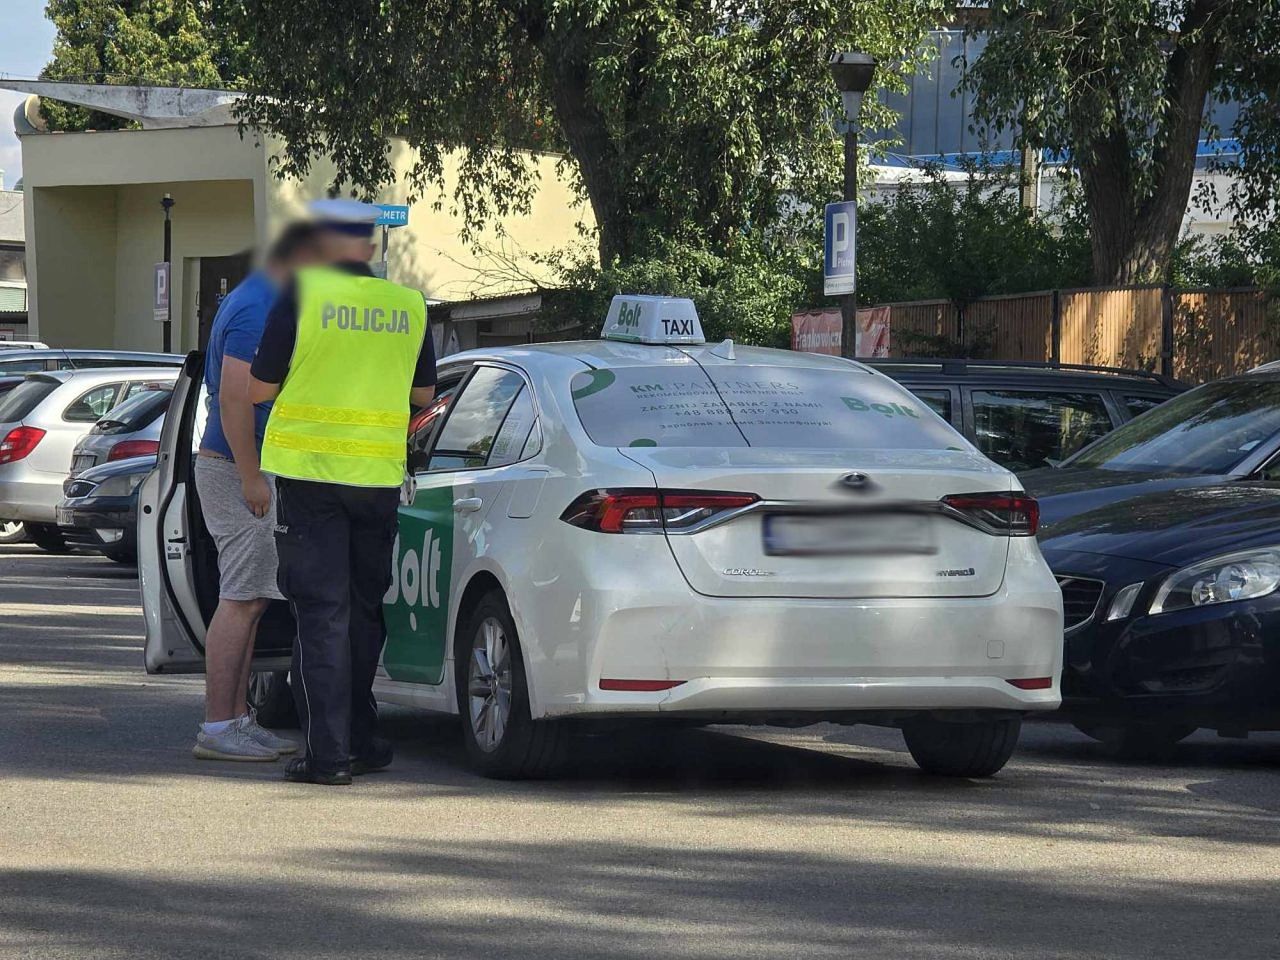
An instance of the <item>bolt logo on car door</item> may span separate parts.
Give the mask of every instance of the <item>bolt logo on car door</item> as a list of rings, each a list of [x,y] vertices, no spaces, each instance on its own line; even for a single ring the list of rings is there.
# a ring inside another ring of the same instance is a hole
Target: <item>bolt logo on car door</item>
[[[453,552],[453,487],[446,486],[421,489],[410,506],[401,506],[398,517],[399,531],[393,554],[392,583],[383,599],[387,638],[382,664],[392,679],[420,683],[437,684],[442,680],[448,617],[448,603]]]

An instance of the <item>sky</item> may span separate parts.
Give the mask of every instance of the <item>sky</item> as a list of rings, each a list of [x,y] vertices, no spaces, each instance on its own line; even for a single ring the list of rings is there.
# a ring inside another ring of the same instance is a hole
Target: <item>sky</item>
[[[35,77],[49,59],[54,37],[54,27],[44,16],[45,0],[0,0],[0,74],[28,78]],[[22,174],[20,149],[12,121],[14,112],[24,96],[0,90],[0,170],[4,170],[3,179],[4,187],[10,190]]]

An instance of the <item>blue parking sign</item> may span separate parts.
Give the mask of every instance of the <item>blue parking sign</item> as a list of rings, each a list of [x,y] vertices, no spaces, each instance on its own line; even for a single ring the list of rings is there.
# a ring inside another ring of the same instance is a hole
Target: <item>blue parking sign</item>
[[[856,246],[856,201],[843,201],[826,205],[824,219],[824,294],[829,297],[854,293],[856,288],[855,258]]]
[[[378,204],[380,211],[376,224],[393,228],[407,226],[409,221],[409,207],[404,205]]]

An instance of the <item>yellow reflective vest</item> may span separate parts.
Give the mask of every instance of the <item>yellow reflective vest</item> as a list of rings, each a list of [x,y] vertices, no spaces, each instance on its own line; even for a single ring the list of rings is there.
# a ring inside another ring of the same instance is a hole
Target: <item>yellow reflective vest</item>
[[[405,470],[410,387],[427,327],[425,300],[419,292],[376,278],[354,275],[332,268],[307,268],[297,274],[297,329],[294,351],[283,385],[269,415],[261,456],[262,471],[283,477],[367,487],[399,487]]]

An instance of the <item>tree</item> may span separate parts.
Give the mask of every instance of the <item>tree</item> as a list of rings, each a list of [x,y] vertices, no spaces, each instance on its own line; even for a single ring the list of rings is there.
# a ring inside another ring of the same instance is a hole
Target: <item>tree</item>
[[[281,172],[303,174],[319,154],[336,162],[338,183],[369,195],[394,178],[385,137],[398,132],[419,152],[411,183],[419,193],[442,184],[446,155],[457,151],[462,177],[453,199],[472,228],[499,214],[526,209],[535,183],[522,149],[532,146],[558,147],[595,217],[603,263],[640,256],[658,240],[727,252],[788,216],[837,194],[839,145],[832,128],[840,100],[824,66],[831,51],[855,45],[912,70],[924,31],[941,17],[944,0],[727,0],[419,0],[403,3],[348,3],[331,0],[236,0],[235,30],[247,44],[250,95],[241,118],[280,133],[288,146]],[[881,108],[868,97],[871,115]]]
[[[1101,285],[1167,280],[1192,184],[1201,137],[1227,146],[1228,137],[1238,141],[1240,153],[1216,162],[1235,176],[1231,195],[1220,200],[1244,223],[1261,223],[1276,216],[1279,181],[1280,119],[1276,112],[1276,92],[1280,87],[1280,4],[1275,0],[993,0],[988,5],[989,43],[963,81],[975,95],[976,116],[996,130],[1016,128],[1019,146],[1068,152],[1081,177],[1091,241],[1093,282]],[[1209,104],[1239,103],[1239,113],[1225,129],[1205,116]]]
[[[220,88],[239,77],[239,50],[233,35],[222,29],[221,0],[49,0],[45,13],[57,29],[52,58],[41,74],[44,79],[95,83],[138,82]],[[52,130],[115,129],[128,125],[120,118],[46,100],[41,109]]]

